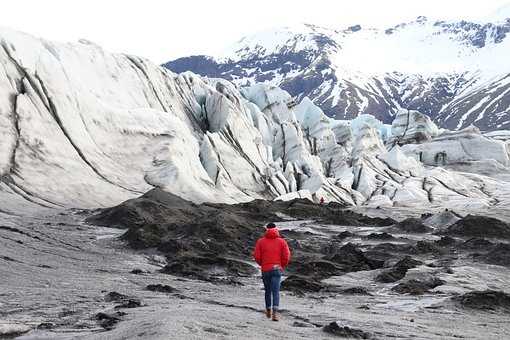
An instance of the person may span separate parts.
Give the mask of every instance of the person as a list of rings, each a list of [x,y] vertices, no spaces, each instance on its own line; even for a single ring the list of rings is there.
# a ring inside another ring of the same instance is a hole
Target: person
[[[324,205],[325,202],[324,197],[321,197],[320,200],[320,205]]]
[[[291,254],[287,242],[280,236],[279,232],[274,223],[269,223],[266,227],[266,231],[263,237],[259,239],[256,243],[253,255],[254,259],[261,267],[263,281],[265,293],[265,313],[267,318],[270,318],[274,321],[279,321],[279,317],[278,313],[280,296],[279,297],[282,272],[289,263]]]

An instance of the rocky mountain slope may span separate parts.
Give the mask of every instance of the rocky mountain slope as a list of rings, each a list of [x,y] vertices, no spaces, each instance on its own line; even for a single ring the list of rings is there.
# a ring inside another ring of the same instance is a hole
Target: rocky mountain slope
[[[510,127],[510,68],[505,60],[510,51],[510,18],[502,12],[485,23],[440,21],[419,17],[415,21],[384,29],[375,29],[356,26],[341,30],[305,25],[272,30],[245,37],[219,55],[213,56],[191,56],[168,62],[164,66],[176,72],[191,71],[204,76],[225,78],[240,85],[264,82],[281,87],[299,100],[308,97],[329,116],[338,119],[351,119],[361,114],[371,114],[386,123],[390,123],[401,108],[418,110],[428,115],[438,124],[449,129],[461,129],[473,124],[483,130],[492,130]]]
[[[77,44],[57,44],[8,30],[1,30],[0,69],[0,191],[1,211],[8,213],[44,208],[109,206],[157,187],[192,201],[233,203],[259,199],[323,198],[349,206],[418,206],[485,207],[504,203],[510,188],[506,175],[509,171],[508,139],[505,134],[485,136],[473,128],[455,132],[440,129],[427,117],[416,111],[399,111],[391,127],[369,116],[363,115],[350,122],[332,120],[307,98],[298,103],[285,90],[265,84],[257,84],[239,89],[226,80],[202,78],[191,73],[177,74],[135,56],[111,54],[93,44],[83,41]]]

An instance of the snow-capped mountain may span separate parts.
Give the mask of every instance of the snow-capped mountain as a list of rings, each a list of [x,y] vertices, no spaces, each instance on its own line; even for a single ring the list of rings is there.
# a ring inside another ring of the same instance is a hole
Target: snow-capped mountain
[[[510,63],[506,60],[510,54],[510,19],[501,19],[507,11],[498,11],[495,21],[486,23],[438,21],[420,17],[415,21],[384,29],[365,28],[358,25],[341,30],[337,30],[310,25],[303,25],[268,31],[245,37],[217,56],[194,56],[177,59],[163,65],[176,72],[191,71],[204,76],[225,78],[241,86],[258,82],[265,82],[282,87],[298,100],[308,97],[329,116],[338,119],[351,119],[361,114],[372,114],[386,123],[390,123],[400,108],[419,110],[428,115],[441,126],[451,129],[460,129],[473,124],[483,130],[510,128]]]

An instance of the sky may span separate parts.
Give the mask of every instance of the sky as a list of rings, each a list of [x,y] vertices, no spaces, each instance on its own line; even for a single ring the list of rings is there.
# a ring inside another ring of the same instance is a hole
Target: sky
[[[220,0],[71,0],[1,0],[0,25],[29,33],[47,39],[68,42],[76,41],[82,38],[95,42],[110,51],[139,55],[160,63],[184,56],[196,54],[214,55],[243,36],[262,30],[300,23],[308,23],[337,28],[343,28],[356,24],[374,27],[391,26],[423,15],[435,19],[485,20],[501,7],[510,15],[510,0],[293,0],[256,0],[250,1]]]

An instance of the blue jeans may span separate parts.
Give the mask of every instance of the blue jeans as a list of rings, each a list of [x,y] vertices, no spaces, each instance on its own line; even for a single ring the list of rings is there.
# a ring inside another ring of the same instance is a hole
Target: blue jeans
[[[262,273],[262,278],[264,286],[265,294],[265,303],[266,309],[270,309],[272,307],[274,311],[278,310],[279,304],[279,298],[281,278],[282,274],[279,268],[271,271],[265,272]]]

